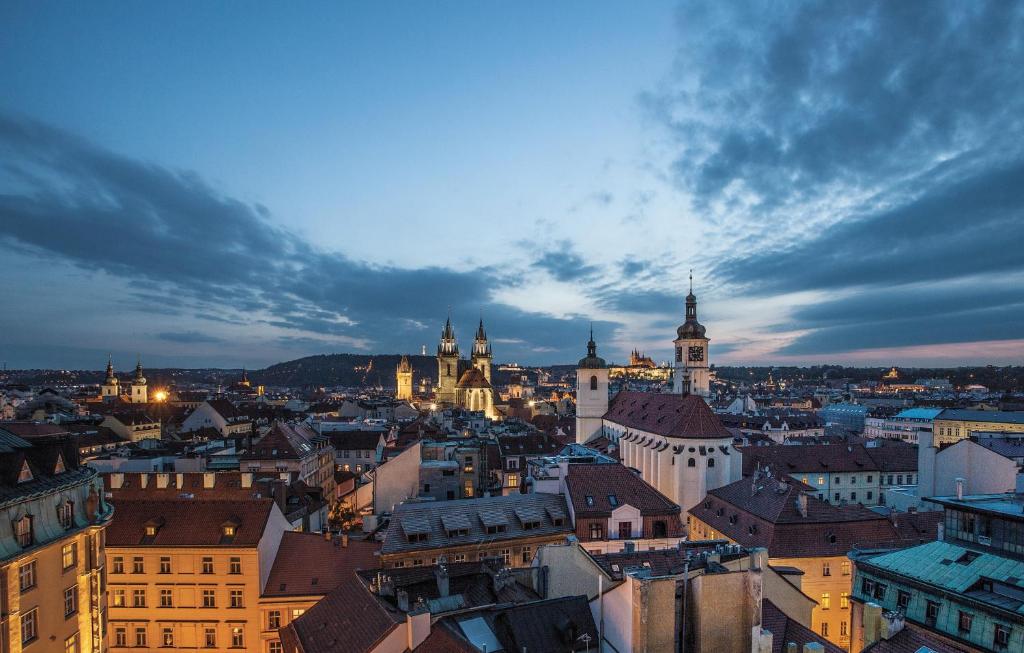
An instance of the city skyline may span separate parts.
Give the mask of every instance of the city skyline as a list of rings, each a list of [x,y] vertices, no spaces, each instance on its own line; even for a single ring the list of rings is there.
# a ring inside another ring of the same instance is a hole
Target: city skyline
[[[657,2],[628,8],[608,3],[347,7],[115,5],[5,4],[0,10],[0,191],[0,271],[5,278],[0,357],[9,367],[102,368],[111,351],[125,369],[138,353],[149,367],[259,367],[317,353],[417,353],[434,348],[449,309],[463,350],[482,314],[497,360],[534,364],[572,363],[583,355],[591,321],[602,356],[623,361],[634,347],[667,361],[683,309],[690,268],[713,363],[941,366],[1024,363],[1024,200],[1022,6],[1015,3],[795,3],[779,7]]]

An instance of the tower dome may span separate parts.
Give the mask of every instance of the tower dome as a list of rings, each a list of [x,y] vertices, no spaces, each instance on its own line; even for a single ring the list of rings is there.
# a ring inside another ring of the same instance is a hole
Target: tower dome
[[[598,357],[596,353],[596,344],[593,337],[593,331],[591,325],[590,338],[587,345],[587,356],[579,361],[577,367],[583,369],[603,369],[607,367],[606,361],[602,358]]]

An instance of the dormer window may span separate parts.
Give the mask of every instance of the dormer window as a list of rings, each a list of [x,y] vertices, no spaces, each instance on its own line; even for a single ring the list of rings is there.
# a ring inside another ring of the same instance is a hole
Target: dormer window
[[[23,463],[17,481],[19,484],[33,480],[33,475],[30,469],[27,461],[23,461]]]
[[[73,511],[74,503],[71,501],[67,501],[57,505],[58,521],[65,530],[70,530],[74,524],[74,515]]]
[[[58,454],[58,457],[54,469],[54,475],[59,474],[65,472],[66,468],[64,464],[62,455]]]
[[[592,495],[586,495],[585,499],[587,506],[593,506],[594,504],[594,499]]]
[[[234,536],[236,530],[235,526],[231,525],[225,525],[222,533],[226,536]]]
[[[617,496],[613,494],[607,497],[609,504],[613,507],[618,507],[618,503]]]
[[[26,548],[32,545],[33,541],[33,532],[32,517],[29,515],[25,515],[14,523],[15,529],[16,539],[18,543],[22,548]]]

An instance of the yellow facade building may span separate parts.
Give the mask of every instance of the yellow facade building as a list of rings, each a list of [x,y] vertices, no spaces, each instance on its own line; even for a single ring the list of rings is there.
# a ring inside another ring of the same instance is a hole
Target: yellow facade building
[[[934,441],[936,446],[955,443],[963,439],[969,438],[974,432],[1024,433],[1024,412],[988,411],[974,410],[948,409],[941,412],[935,417],[933,427]]]
[[[77,445],[61,437],[23,439],[5,432],[0,437],[0,526],[0,577],[4,580],[0,613],[0,650],[11,653],[89,653],[105,651],[106,610],[103,600],[104,532],[110,521],[113,509],[102,499],[102,487],[94,470],[79,466]]]

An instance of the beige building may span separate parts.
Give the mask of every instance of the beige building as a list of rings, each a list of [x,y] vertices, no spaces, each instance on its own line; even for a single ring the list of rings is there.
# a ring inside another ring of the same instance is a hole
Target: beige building
[[[988,432],[1024,433],[1024,412],[989,411],[975,410],[946,409],[934,418],[933,430],[935,447],[954,443],[962,439],[969,438],[975,431]]]
[[[231,500],[174,499],[170,500],[126,500],[118,502],[117,518],[108,530],[106,557],[107,561],[109,626],[107,640],[110,650],[159,650],[170,648],[217,650],[255,650],[263,636],[259,602],[284,532],[290,527],[274,502],[266,499]]]
[[[0,650],[12,653],[24,651],[43,653],[89,653],[105,650],[106,611],[103,600],[104,533],[113,510],[102,498],[102,487],[94,470],[79,465],[77,447],[67,439],[45,437],[25,439],[4,433],[0,439],[0,483],[2,487],[0,530],[0,576],[5,580],[0,621]]]

